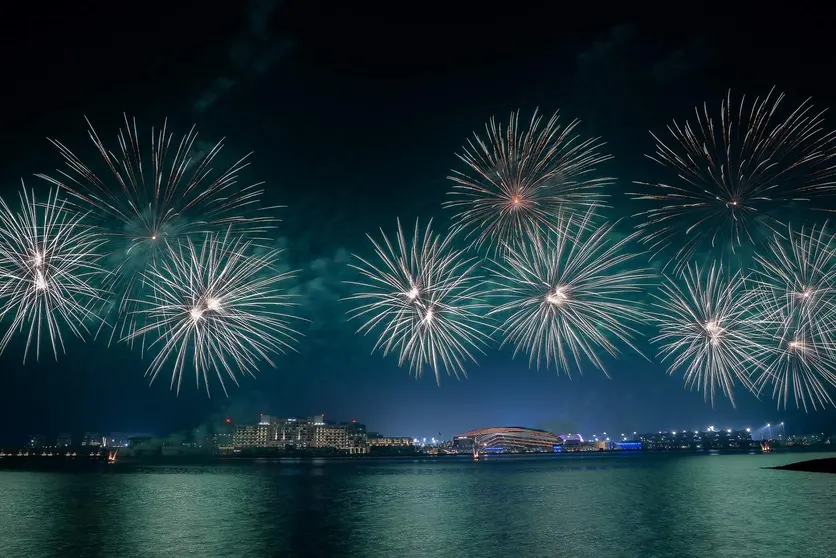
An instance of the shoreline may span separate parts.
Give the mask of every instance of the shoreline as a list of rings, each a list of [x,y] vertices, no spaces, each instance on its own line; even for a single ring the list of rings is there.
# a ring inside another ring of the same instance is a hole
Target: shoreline
[[[372,455],[338,455],[301,453],[233,455],[157,455],[125,456],[117,459],[115,463],[108,463],[107,454],[102,454],[98,457],[30,456],[7,455],[0,459],[0,469],[68,469],[106,466],[114,468],[144,466],[204,466],[244,464],[260,462],[281,463],[308,463],[325,461],[348,463],[410,460],[414,461],[471,460],[471,454],[453,454],[397,453]],[[757,450],[750,448],[732,448],[723,450],[631,450],[580,452],[499,453],[482,456],[490,460],[552,458],[565,459],[575,457],[601,457],[653,455],[675,456],[721,454],[760,454]],[[832,458],[821,458],[798,462],[782,466],[764,468],[836,473],[836,455]],[[800,448],[777,452],[783,454],[798,454],[798,458],[803,458],[803,454],[823,452],[820,448]]]
[[[836,474],[836,457],[829,457],[827,458],[821,458],[803,461],[780,466],[770,467],[770,469],[779,470],[795,471],[817,473]]]

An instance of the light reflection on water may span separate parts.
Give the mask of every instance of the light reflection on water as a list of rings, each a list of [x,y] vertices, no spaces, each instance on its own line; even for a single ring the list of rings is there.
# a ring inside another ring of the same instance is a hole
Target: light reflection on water
[[[112,467],[76,473],[0,471],[0,556],[86,556],[105,553],[127,556],[426,556],[430,555],[525,556],[832,556],[836,546],[835,475],[768,470],[762,468],[822,456],[815,454],[693,455],[595,454],[538,458],[498,458],[475,463],[466,458],[398,461],[286,461],[268,460],[222,465],[182,467]]]

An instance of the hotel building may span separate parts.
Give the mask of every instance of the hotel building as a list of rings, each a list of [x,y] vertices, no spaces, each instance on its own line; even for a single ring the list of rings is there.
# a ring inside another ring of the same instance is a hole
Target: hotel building
[[[356,422],[334,423],[327,423],[323,414],[305,418],[278,418],[262,414],[260,420],[256,425],[236,425],[232,430],[231,451],[236,452],[269,448],[274,448],[278,450],[333,449],[355,454],[368,453],[368,448],[365,425]],[[226,450],[219,445],[220,437],[217,433],[215,437],[217,450],[223,453]]]

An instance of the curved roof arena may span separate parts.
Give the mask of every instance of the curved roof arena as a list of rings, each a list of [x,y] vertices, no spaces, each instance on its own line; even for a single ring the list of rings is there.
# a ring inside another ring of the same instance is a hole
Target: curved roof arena
[[[520,427],[491,427],[472,430],[458,435],[455,438],[469,438],[474,440],[479,444],[491,447],[549,447],[562,444],[563,439],[551,432],[543,430]]]

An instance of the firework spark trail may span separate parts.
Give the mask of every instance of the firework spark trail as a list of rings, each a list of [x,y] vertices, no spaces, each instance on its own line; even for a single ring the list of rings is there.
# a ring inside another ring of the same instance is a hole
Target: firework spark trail
[[[751,391],[756,391],[751,380],[752,371],[764,366],[759,359],[764,353],[764,347],[758,344],[756,333],[761,324],[751,318],[749,311],[753,303],[751,293],[747,291],[745,277],[739,272],[729,276],[720,265],[714,264],[707,271],[695,265],[687,265],[679,278],[665,277],[660,293],[654,295],[659,334],[651,341],[660,345],[659,355],[664,363],[669,361],[668,374],[684,369],[685,386],[703,391],[706,400],[714,405],[717,385],[735,406],[733,390],[736,380]]]
[[[707,105],[695,109],[696,123],[687,122],[682,126],[675,122],[668,129],[675,143],[670,147],[654,134],[656,153],[649,158],[676,174],[676,182],[635,182],[647,188],[644,192],[632,193],[633,199],[651,202],[655,207],[635,215],[645,220],[637,227],[645,233],[644,240],[654,255],[670,247],[677,249],[673,264],[677,273],[702,249],[719,247],[733,252],[743,245],[755,243],[761,237],[760,224],[777,231],[779,210],[786,211],[792,202],[807,203],[816,197],[836,190],[836,132],[825,133],[822,129],[824,111],[815,112],[808,99],[783,119],[778,119],[784,94],[775,95],[773,90],[764,99],[756,99],[747,111],[744,96],[735,115],[730,91],[721,105],[719,124],[710,116]]]
[[[56,361],[59,349],[65,353],[63,329],[82,339],[88,332],[87,322],[99,319],[89,307],[101,302],[103,293],[93,285],[106,273],[99,265],[102,240],[81,223],[84,215],[73,212],[63,200],[59,199],[57,190],[50,192],[45,203],[38,203],[33,193],[27,193],[25,186],[20,195],[21,211],[12,210],[4,200],[0,200],[0,320],[10,315],[13,322],[0,340],[0,354],[5,350],[15,333],[28,329],[24,358],[24,364],[33,341],[35,345],[35,358],[39,359],[42,337],[47,336]]]
[[[780,309],[777,319],[770,330],[770,335],[763,336],[764,342],[769,344],[767,348],[760,350],[764,361],[754,382],[754,386],[759,392],[769,384],[773,384],[773,398],[778,399],[778,407],[786,407],[791,392],[797,407],[805,410],[822,408],[835,403],[827,390],[827,386],[836,386],[836,360],[834,356],[836,349],[829,339],[784,315],[786,307],[777,305]],[[792,323],[792,327],[787,327],[787,323]]]
[[[756,312],[764,326],[762,333],[763,343],[769,347],[766,358],[767,364],[759,373],[754,383],[760,392],[768,384],[773,384],[773,398],[786,408],[790,393],[798,407],[806,410],[835,404],[827,391],[827,385],[836,386],[836,342],[834,330],[836,323],[836,261],[834,257],[836,241],[825,225],[803,228],[798,233],[789,227],[785,238],[776,235],[769,244],[766,253],[755,255],[756,268],[752,278],[753,290],[757,296]]]
[[[439,384],[441,369],[455,376],[466,376],[465,365],[476,360],[472,352],[480,350],[489,337],[480,329],[485,326],[477,313],[483,306],[476,297],[478,279],[474,274],[477,263],[476,258],[466,258],[461,251],[452,248],[453,233],[442,237],[432,232],[432,220],[422,233],[417,219],[411,241],[407,239],[399,220],[395,244],[381,231],[382,243],[369,236],[379,263],[374,263],[355,255],[359,263],[351,266],[363,276],[363,281],[348,282],[361,289],[359,293],[344,299],[360,302],[359,306],[349,312],[350,319],[365,319],[357,331],[365,334],[380,330],[373,352],[382,349],[384,356],[392,352],[399,352],[399,366],[408,361],[411,372],[421,377],[425,365],[431,367]]]
[[[123,294],[116,305],[118,323],[111,335],[111,340],[132,334],[139,326],[133,303],[144,291],[143,274],[171,244],[194,235],[222,231],[231,226],[239,234],[260,234],[273,227],[277,220],[267,213],[271,208],[260,208],[263,182],[241,187],[238,182],[240,172],[248,166],[247,155],[222,172],[215,173],[212,165],[223,147],[223,139],[204,154],[197,152],[197,133],[194,126],[178,143],[164,124],[160,131],[151,130],[150,151],[145,155],[140,145],[136,122],[125,119],[125,128],[118,133],[118,150],[114,153],[108,149],[88,121],[89,135],[110,173],[109,178],[101,178],[65,145],[55,140],[50,140],[58,149],[68,169],[59,171],[59,178],[37,175],[71,194],[78,204],[87,211],[100,232],[107,238],[113,261],[112,284],[106,286]]]
[[[512,113],[506,128],[492,118],[486,126],[487,142],[475,134],[458,156],[469,168],[463,172],[454,170],[449,178],[453,183],[452,199],[443,205],[457,211],[454,220],[464,229],[476,248],[486,245],[494,249],[525,240],[531,230],[551,227],[558,212],[576,211],[582,214],[591,206],[600,205],[605,197],[603,189],[614,182],[612,178],[593,178],[597,166],[613,157],[599,152],[604,144],[597,138],[581,141],[574,133],[579,121],[572,121],[566,126],[559,125],[559,113],[555,113],[541,128],[542,116],[535,112],[527,129],[520,125],[519,111]]]
[[[123,341],[155,332],[158,337],[149,347],[160,347],[148,370],[152,383],[173,357],[171,388],[180,390],[184,370],[191,358],[198,390],[202,379],[209,396],[209,372],[215,372],[226,395],[225,375],[238,385],[236,373],[253,375],[262,361],[276,367],[270,355],[293,350],[299,334],[290,324],[295,318],[285,310],[294,305],[282,288],[282,283],[295,273],[280,273],[275,269],[281,250],[268,250],[259,256],[251,254],[256,244],[228,232],[224,235],[206,234],[203,242],[198,244],[190,238],[174,247],[166,257],[152,264],[143,277],[152,285],[153,296],[149,299],[136,301],[137,307],[132,313],[145,315],[146,325],[127,335]]]
[[[515,357],[520,351],[529,352],[529,365],[539,368],[544,359],[547,369],[553,362],[569,376],[573,367],[582,373],[581,361],[583,355],[598,369],[608,374],[598,353],[600,348],[612,357],[620,353],[614,341],[620,341],[641,354],[631,341],[637,330],[628,324],[646,322],[648,317],[635,298],[653,275],[644,269],[618,268],[626,264],[631,264],[637,255],[623,249],[637,237],[636,232],[618,241],[611,240],[616,223],[593,226],[594,213],[591,209],[583,216],[561,216],[554,231],[546,233],[531,233],[527,242],[505,252],[502,260],[496,261],[490,294],[508,301],[491,310],[490,315],[505,314],[504,323],[498,328],[505,336],[504,342],[515,345]]]

